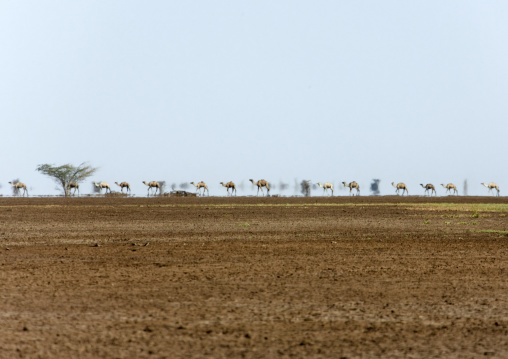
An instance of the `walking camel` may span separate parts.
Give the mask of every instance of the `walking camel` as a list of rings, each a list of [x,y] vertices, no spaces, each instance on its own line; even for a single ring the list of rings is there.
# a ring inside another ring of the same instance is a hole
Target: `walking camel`
[[[222,182],[220,182],[221,185],[227,189],[227,193],[229,196],[229,191],[230,187],[232,189],[231,194],[232,196],[234,192],[236,196],[237,189],[236,191],[236,186],[234,182],[230,181],[225,184]]]
[[[425,187],[423,184],[419,184],[424,188],[425,188],[425,194],[429,194],[428,193],[430,190],[430,194],[431,196],[433,192],[435,196],[436,194],[437,196],[436,191],[434,185],[430,184],[426,184]]]
[[[97,182],[93,182],[95,187],[98,188],[100,194],[103,188],[104,188],[106,193],[111,193],[110,185],[106,182],[102,182],[98,183]]]
[[[125,182],[120,182],[122,183],[115,182],[116,186],[117,185],[121,188],[121,192],[123,193],[123,189],[125,188],[127,189],[126,192],[131,192],[129,183]]]
[[[322,188],[324,189],[324,193],[326,194],[329,188],[331,191],[331,196],[333,196],[333,184],[329,182],[322,184],[319,182],[317,182],[317,185]]]
[[[150,192],[152,188],[155,188],[155,195],[157,192],[157,190],[159,190],[159,194],[160,196],[160,191],[161,189],[160,184],[156,181],[151,181],[147,183],[148,182],[143,181],[143,185],[144,183],[147,187],[148,185],[148,197],[150,194]]]
[[[68,190],[70,195],[70,189],[74,189],[74,190],[73,194],[75,195],[77,189],[78,197],[79,195],[79,184],[76,182],[69,182],[67,186],[67,190]]]
[[[263,179],[260,180],[256,182],[252,179],[248,179],[252,182],[252,184],[258,187],[257,195],[259,195],[260,188],[263,195],[264,196],[263,188],[261,187],[266,187],[267,191],[267,194],[269,194],[270,188],[269,182]]]
[[[440,185],[446,188],[446,193],[450,192],[451,195],[452,191],[453,191],[454,194],[458,195],[458,191],[456,186],[452,183],[448,183],[446,186],[443,184]]]
[[[499,187],[496,183],[492,182],[488,184],[488,185],[482,182],[481,184],[488,188],[489,190],[489,194],[494,188],[497,192],[497,196],[499,196],[500,191]]]
[[[360,193],[360,188],[359,184],[355,181],[353,181],[349,183],[349,184],[345,182],[342,182],[345,187],[349,187],[350,189],[350,195],[352,195],[352,190],[355,189],[356,189],[357,193],[356,192],[357,197]]]
[[[17,196],[18,191],[21,189],[23,189],[23,196],[24,196],[26,192],[27,197],[28,196],[28,192],[25,184],[20,182],[15,183],[9,182],[14,189],[14,192]]]
[[[396,193],[399,194],[399,190],[402,190],[402,194],[403,196],[405,191],[407,196],[408,195],[408,191],[407,186],[403,183],[398,183],[396,186],[393,181],[391,184],[396,188]]]
[[[201,188],[203,188],[203,197],[205,193],[206,190],[208,193],[208,197],[209,195],[209,191],[207,186],[205,182],[203,181],[201,181],[197,183],[191,182],[189,183],[193,185],[196,187],[196,192],[197,190],[198,194],[202,194],[200,192]]]

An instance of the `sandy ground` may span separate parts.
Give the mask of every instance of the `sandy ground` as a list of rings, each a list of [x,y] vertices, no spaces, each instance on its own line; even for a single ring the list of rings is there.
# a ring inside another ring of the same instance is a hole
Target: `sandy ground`
[[[508,197],[442,197],[436,198],[384,196],[380,197],[286,198],[0,198],[0,301],[0,358],[370,358],[438,358],[508,357]]]

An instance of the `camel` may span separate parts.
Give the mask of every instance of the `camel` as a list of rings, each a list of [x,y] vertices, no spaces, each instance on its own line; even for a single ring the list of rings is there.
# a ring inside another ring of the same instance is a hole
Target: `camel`
[[[435,196],[436,195],[436,191],[434,185],[430,184],[426,184],[425,187],[423,184],[419,184],[424,188],[425,188],[425,194],[427,194],[430,190],[430,194],[431,196],[433,192]]]
[[[488,185],[482,182],[481,184],[488,188],[489,190],[489,194],[494,188],[497,192],[497,196],[499,196],[500,191],[499,187],[496,183],[492,182],[488,184]]]
[[[360,188],[359,184],[355,181],[353,181],[349,183],[349,184],[345,182],[342,182],[345,187],[349,187],[350,189],[350,195],[352,195],[352,190],[355,189],[356,189],[358,196],[360,193]]]
[[[252,182],[252,184],[258,187],[257,195],[259,195],[260,188],[263,195],[264,196],[263,188],[261,187],[266,187],[267,191],[267,194],[269,194],[270,188],[269,182],[263,179],[260,180],[256,182],[252,179],[248,179]]]
[[[331,191],[331,196],[333,196],[333,184],[329,182],[322,184],[319,182],[317,182],[317,185],[324,189],[324,193],[327,193],[327,190],[330,189]]]
[[[24,196],[26,192],[27,197],[28,196],[28,192],[25,184],[20,182],[15,183],[9,182],[9,184],[11,184],[14,189],[15,194],[17,195],[18,191],[21,189],[23,189],[23,196]]]
[[[151,181],[148,183],[144,181],[143,180],[143,185],[144,183],[147,187],[148,185],[148,197],[150,193],[150,190],[153,188],[155,188],[155,195],[157,192],[158,189],[159,191],[159,195],[161,189],[160,184],[156,181]]]
[[[446,190],[447,193],[450,192],[450,195],[453,189],[454,194],[458,195],[458,191],[456,187],[453,183],[448,183],[446,186],[443,184],[440,185],[447,189]]]
[[[189,183],[193,185],[196,187],[196,192],[197,190],[198,194],[202,194],[200,192],[201,188],[203,188],[203,197],[205,193],[205,191],[207,191],[209,196],[209,191],[207,186],[205,182],[203,181],[201,181],[197,183],[191,182]]]
[[[225,184],[222,182],[220,182],[221,185],[227,189],[227,193],[229,196],[229,191],[230,187],[232,189],[231,194],[232,196],[234,192],[236,196],[237,189],[236,191],[236,186],[234,182],[230,181]]]
[[[125,182],[120,182],[122,183],[115,182],[116,186],[117,185],[121,188],[121,192],[123,193],[123,189],[125,188],[127,189],[126,192],[131,192],[129,183]]]
[[[69,182],[67,187],[70,195],[70,190],[73,189],[74,189],[74,190],[73,194],[75,195],[77,189],[78,193],[78,197],[79,195],[79,184],[75,182]]]
[[[396,193],[399,194],[399,190],[402,190],[402,194],[403,196],[405,191],[407,196],[408,195],[408,191],[407,186],[403,183],[398,183],[396,186],[393,181],[391,184],[396,188]]]
[[[111,192],[110,186],[107,182],[103,182],[97,183],[98,182],[93,182],[95,187],[98,188],[100,194],[103,188],[105,188],[105,192],[108,193],[108,189],[110,194]]]

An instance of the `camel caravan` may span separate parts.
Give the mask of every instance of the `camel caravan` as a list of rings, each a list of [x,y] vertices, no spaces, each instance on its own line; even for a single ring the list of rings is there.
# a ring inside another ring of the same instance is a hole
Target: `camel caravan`
[[[171,187],[171,192],[163,192],[165,181],[141,181],[147,188],[146,197],[162,196],[175,197],[197,197],[210,196],[209,186],[204,181],[194,182],[189,182],[180,185],[183,190],[176,190],[174,183]],[[119,192],[113,192],[108,182],[103,181],[99,182],[92,182],[94,191],[97,195],[102,196],[118,195],[119,196],[132,196],[131,187],[128,181],[113,182],[120,190]],[[314,189],[323,188],[322,196],[334,197],[334,187],[333,182],[315,182],[312,184],[310,180],[305,180],[307,191],[301,193],[305,196],[309,196],[311,185]],[[260,179],[256,181],[253,179],[248,179],[252,184],[257,196],[270,196],[271,183],[264,179]],[[27,185],[17,180],[8,182],[12,188],[14,196],[29,197]],[[237,196],[237,185],[232,181],[226,182],[218,182],[217,187],[226,189],[225,194],[227,197]],[[355,181],[347,182],[343,180],[341,189],[345,190],[349,189],[349,196],[360,196],[360,185]],[[422,196],[438,196],[437,191],[435,186],[431,183],[419,183],[423,190],[415,195]],[[64,188],[66,195],[73,196],[80,196],[80,183],[70,181]],[[409,190],[407,185],[403,182],[391,182],[391,186],[395,187],[395,194],[401,196],[409,196]],[[480,184],[488,189],[487,195],[500,196],[500,189],[499,185],[493,182],[487,183],[483,182]],[[454,183],[440,184],[445,191],[444,195],[458,196],[459,192],[457,187]],[[371,192],[375,195],[379,194],[377,185],[380,181],[375,179],[376,189],[371,183]],[[189,192],[183,189],[189,184],[195,186],[195,192]],[[463,192],[467,193],[466,188]],[[239,187],[242,189],[243,185]]]

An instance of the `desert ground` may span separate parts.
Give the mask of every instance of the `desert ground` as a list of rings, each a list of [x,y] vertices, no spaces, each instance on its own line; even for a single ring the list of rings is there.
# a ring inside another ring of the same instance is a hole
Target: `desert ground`
[[[435,198],[384,196],[380,197],[321,197],[301,198],[267,197],[141,198],[119,197],[55,198],[0,198],[0,324],[0,358],[443,358],[508,357],[508,197],[441,197]]]

